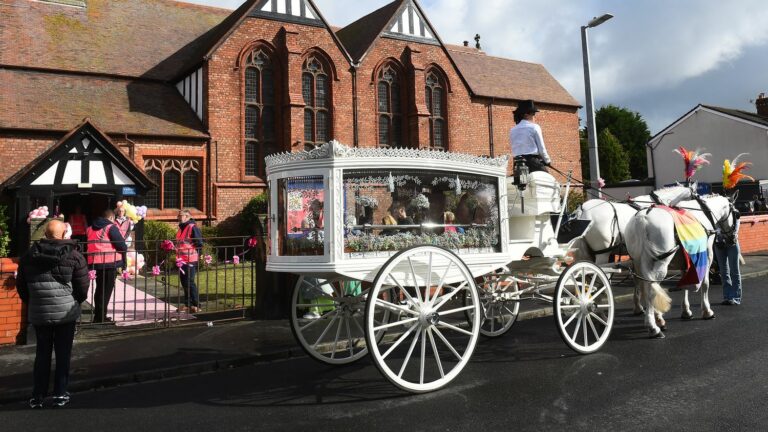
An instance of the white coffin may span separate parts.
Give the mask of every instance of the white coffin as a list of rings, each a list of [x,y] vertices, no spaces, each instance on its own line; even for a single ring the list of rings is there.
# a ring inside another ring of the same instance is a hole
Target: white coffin
[[[514,183],[514,177],[507,177],[508,203],[509,218],[524,215],[533,216],[560,211],[560,186],[553,176],[547,173],[537,171],[529,175],[530,182],[526,189],[521,192]]]

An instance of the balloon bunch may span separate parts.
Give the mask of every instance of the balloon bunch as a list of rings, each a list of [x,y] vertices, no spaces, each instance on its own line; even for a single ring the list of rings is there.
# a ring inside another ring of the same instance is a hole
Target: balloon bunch
[[[27,220],[27,223],[30,224],[32,219],[45,219],[49,217],[49,210],[47,206],[41,206],[29,212]],[[62,215],[58,215],[58,217],[63,218],[63,213]],[[56,217],[55,213],[53,217]]]
[[[117,202],[116,207],[125,209],[125,213],[128,218],[134,223],[138,223],[142,218],[146,216],[146,212],[147,210],[145,206],[137,207],[131,204],[126,200]]]
[[[723,170],[723,185],[724,189],[732,189],[737,185],[739,181],[747,179],[753,181],[756,180],[752,177],[741,172],[751,167],[752,163],[750,162],[739,162],[739,159],[748,153],[742,153],[731,161],[727,159],[724,161]]]
[[[700,150],[688,150],[681,146],[673,151],[677,153],[683,158],[685,165],[685,177],[688,182],[695,175],[696,171],[704,165],[708,165],[710,163],[706,158],[711,157],[711,153],[700,153]]]
[[[137,273],[145,266],[145,258],[143,254],[138,253],[134,251],[129,251],[126,255],[126,269],[131,275],[135,275]]]

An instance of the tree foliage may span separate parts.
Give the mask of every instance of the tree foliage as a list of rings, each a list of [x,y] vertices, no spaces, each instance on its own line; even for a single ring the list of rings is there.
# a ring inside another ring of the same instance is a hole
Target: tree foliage
[[[617,138],[613,135],[609,129],[605,129],[598,134],[599,158],[601,175],[607,184],[617,183],[624,180],[628,179],[630,174],[630,161],[623,147]]]
[[[600,138],[603,131],[608,130],[618,141],[629,161],[629,176],[618,180],[625,180],[629,178],[643,179],[647,177],[647,166],[646,145],[651,137],[647,124],[640,114],[629,109],[607,104],[596,111],[596,128],[598,132],[599,147],[602,148],[603,144]],[[603,163],[601,158],[601,169]],[[608,181],[607,177],[603,177]]]

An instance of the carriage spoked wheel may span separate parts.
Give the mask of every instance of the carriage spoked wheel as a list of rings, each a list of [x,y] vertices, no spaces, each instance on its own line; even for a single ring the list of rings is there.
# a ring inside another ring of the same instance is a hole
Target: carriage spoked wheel
[[[360,281],[336,279],[330,280],[303,276],[298,279],[292,295],[291,328],[296,338],[305,352],[313,358],[327,364],[341,365],[351,363],[365,356],[368,352],[365,342],[364,319],[364,306],[369,290]],[[376,318],[377,322],[386,322],[390,312],[383,310]],[[378,333],[379,338],[383,337],[384,331]]]
[[[467,310],[473,317],[481,314],[481,303],[472,274],[462,260],[449,250],[433,246],[416,246],[401,251],[389,259],[379,271],[374,281],[370,296],[377,300],[366,303],[366,336],[372,359],[377,367],[388,380],[403,390],[419,393],[439,389],[455,379],[468,363],[476,345],[481,321],[468,319]],[[393,319],[383,325],[376,317],[382,316],[382,311],[391,311]],[[387,337],[374,341],[376,333],[382,330],[388,330]]]
[[[608,338],[612,329],[615,310],[614,301],[609,280],[603,271],[593,263],[585,261],[578,261],[570,265],[560,276],[557,282],[553,303],[554,315],[559,332],[566,344],[572,349],[582,354],[592,353],[601,348]]]
[[[508,269],[502,268],[479,278],[477,286],[481,303],[481,318],[480,334],[486,337],[492,338],[501,336],[511,329],[517,318],[520,306],[519,299],[517,295],[519,288],[518,283],[508,274]],[[473,315],[468,311],[469,320],[473,319]],[[465,303],[469,298],[465,296]]]

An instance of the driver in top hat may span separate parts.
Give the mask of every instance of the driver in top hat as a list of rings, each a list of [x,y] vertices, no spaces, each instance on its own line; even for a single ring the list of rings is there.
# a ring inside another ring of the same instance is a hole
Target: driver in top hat
[[[539,171],[549,172],[546,167],[550,166],[551,160],[547,152],[544,142],[541,127],[535,123],[535,114],[539,111],[536,107],[533,100],[527,100],[521,102],[514,113],[514,117],[516,124],[510,131],[510,141],[512,153],[515,159],[523,159],[528,167],[530,172]]]

